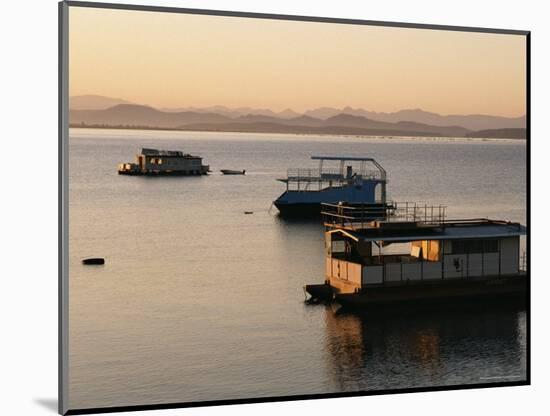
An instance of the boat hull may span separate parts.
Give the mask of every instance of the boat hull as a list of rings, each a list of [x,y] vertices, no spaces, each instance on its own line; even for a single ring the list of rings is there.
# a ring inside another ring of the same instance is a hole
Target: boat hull
[[[244,170],[239,171],[235,170],[227,170],[223,169],[221,170],[222,174],[227,175],[245,175],[246,171]]]
[[[320,217],[321,211],[321,203],[303,203],[283,204],[276,201],[275,200],[274,204],[278,209],[281,216],[290,217]]]
[[[315,218],[321,216],[322,208],[322,203],[283,203],[276,200],[273,204],[278,208],[280,216],[293,217]],[[385,204],[377,203],[362,203],[357,205],[362,207],[369,206],[380,209],[385,206]],[[379,215],[373,215],[371,219],[380,218],[382,217]],[[340,201],[332,202],[332,203],[336,204]],[[353,204],[347,204],[347,206],[353,206]],[[325,202],[329,204],[329,201]]]
[[[523,306],[527,303],[528,287],[526,275],[516,275],[514,276],[480,280],[470,280],[444,281],[436,283],[404,284],[404,285],[369,287],[356,293],[339,294],[337,289],[328,284],[320,285],[307,285],[305,289],[310,295],[313,301],[332,302],[336,303],[347,309],[381,313],[409,312],[427,309],[435,309],[459,307],[467,309],[474,308],[487,308],[496,303],[508,305]]]
[[[119,170],[118,174],[122,175],[137,176],[199,176],[208,174],[208,170],[202,169],[201,170],[187,171],[141,171]]]
[[[366,204],[375,204],[375,183],[366,182],[359,186],[330,187],[317,191],[305,191],[287,190],[273,202],[283,216],[319,216],[321,212],[321,204],[326,203],[337,204],[343,200],[349,205]]]

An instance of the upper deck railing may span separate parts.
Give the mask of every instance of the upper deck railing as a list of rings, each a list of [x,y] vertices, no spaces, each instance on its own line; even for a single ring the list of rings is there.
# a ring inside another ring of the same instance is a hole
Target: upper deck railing
[[[324,225],[356,230],[366,228],[371,221],[395,222],[404,222],[417,223],[428,226],[436,226],[444,223],[446,214],[446,206],[442,205],[434,205],[422,204],[414,202],[390,202],[386,203],[381,203],[358,205],[332,204],[322,204],[322,214]]]
[[[290,181],[313,182],[326,182],[331,181],[342,182],[352,180],[358,177],[362,179],[383,179],[382,174],[376,170],[366,170],[352,171],[351,175],[347,176],[341,169],[329,169],[325,168],[321,169],[317,168],[291,168],[287,170],[287,180]]]
[[[520,258],[520,272],[525,273],[527,272],[527,264],[528,260],[526,250],[522,251]]]

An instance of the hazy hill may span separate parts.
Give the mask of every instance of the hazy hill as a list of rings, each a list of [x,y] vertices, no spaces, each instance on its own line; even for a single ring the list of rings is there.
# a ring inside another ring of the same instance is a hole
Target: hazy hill
[[[343,108],[321,107],[307,111],[302,114],[289,109],[278,112],[267,109],[259,109],[248,107],[231,108],[218,105],[206,107],[165,108],[156,110],[163,113],[184,114],[207,114],[206,118],[212,122],[214,115],[221,116],[240,122],[273,122],[296,125],[317,126],[322,126],[324,121],[339,117],[339,119],[331,120],[349,126],[373,128],[379,128],[372,124],[376,122],[389,123],[395,123],[406,122],[419,124],[415,128],[413,124],[400,126],[416,130],[425,126],[445,127],[447,132],[459,129],[480,131],[484,130],[518,128],[525,128],[525,116],[517,117],[503,117],[479,114],[463,115],[442,115],[417,109],[407,109],[389,113],[371,111],[360,108],[345,107]],[[96,95],[70,96],[70,109],[75,110],[104,110],[119,104],[131,104],[124,100]],[[360,121],[350,118],[344,120],[345,115],[361,117]],[[255,119],[250,116],[261,116],[268,117]],[[368,119],[370,124],[366,125],[364,119]],[[452,130],[446,128],[452,126]],[[432,129],[428,131],[437,131]]]
[[[471,132],[466,135],[467,137],[482,138],[494,138],[517,139],[526,139],[526,128],[510,128],[508,129],[493,129],[483,130]]]
[[[232,118],[248,115],[259,115],[268,116],[286,119],[297,117],[302,115],[290,109],[286,109],[277,113],[268,109],[256,109],[248,107],[229,108],[224,106],[210,106],[208,107],[193,107],[171,108],[161,108],[160,111],[171,112],[185,112],[216,113]]]
[[[301,133],[349,134],[358,135],[362,134],[381,135],[416,135],[439,136],[463,136],[470,131],[459,126],[433,126],[420,123],[406,122],[391,123],[371,120],[364,117],[345,114],[339,114],[324,120],[304,115],[288,119],[265,115],[249,114],[233,118],[220,114],[189,111],[175,112],[166,112],[147,106],[128,104],[120,104],[107,109],[97,110],[70,110],[70,121],[73,126],[82,126],[142,128],[167,128],[193,130],[270,132]]]
[[[124,104],[120,104],[113,107],[102,110],[70,110],[70,124],[100,125],[117,126],[123,125],[128,126],[147,126],[165,128],[176,128],[184,124],[197,123],[206,123],[227,122],[232,120],[222,115],[211,113],[203,113],[186,111],[184,112],[165,112],[146,106]]]
[[[400,121],[394,124],[401,129],[413,131],[426,131],[432,133],[440,133],[445,136],[454,136],[458,137],[463,136],[471,131],[461,126],[437,126],[422,123],[407,121]]]
[[[97,110],[106,109],[114,106],[120,104],[131,104],[127,101],[122,99],[113,98],[97,95],[81,95],[79,96],[71,96],[69,100],[69,105],[70,109],[81,110]]]
[[[401,121],[408,121],[435,126],[460,126],[472,130],[492,129],[501,128],[525,128],[525,116],[508,118],[504,117],[478,114],[466,115],[442,115],[417,109],[408,109],[390,113],[368,111],[363,109],[354,109],[350,107],[346,107],[342,109],[323,107],[317,109],[306,111],[305,114],[314,117],[325,119],[340,114],[347,114],[369,118],[375,120],[393,123]]]
[[[277,113],[276,112],[276,116],[280,118],[288,118],[286,119],[294,118],[302,115],[298,113],[291,109],[286,109],[282,111]]]

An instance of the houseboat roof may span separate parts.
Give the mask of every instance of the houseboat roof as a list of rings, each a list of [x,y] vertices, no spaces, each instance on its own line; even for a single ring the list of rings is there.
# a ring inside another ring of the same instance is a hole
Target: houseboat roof
[[[374,159],[372,158],[359,157],[333,156],[312,156],[311,159],[314,160],[327,160],[348,161],[374,161]]]
[[[418,227],[412,230],[408,228],[406,232],[401,232],[397,229],[393,228],[387,232],[380,228],[369,228],[356,231],[339,228],[333,229],[327,232],[331,234],[338,233],[344,235],[356,241],[384,241],[389,242],[429,240],[443,240],[479,238],[498,238],[519,236],[527,234],[527,228],[519,223],[515,223],[485,219],[481,219],[468,222],[461,221],[455,222],[449,221],[437,227]]]
[[[154,149],[150,148],[142,148],[141,151],[141,155],[152,156],[174,157],[193,158],[201,158],[198,156],[194,156],[189,154],[185,154],[181,151],[163,150]]]

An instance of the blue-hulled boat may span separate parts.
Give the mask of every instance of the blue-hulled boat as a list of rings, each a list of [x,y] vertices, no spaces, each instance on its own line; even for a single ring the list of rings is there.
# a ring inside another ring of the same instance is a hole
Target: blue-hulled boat
[[[320,215],[322,203],[338,204],[344,202],[348,205],[363,205],[367,204],[381,207],[380,212],[386,212],[386,189],[387,179],[385,170],[374,158],[325,156],[314,156],[310,159],[319,161],[319,168],[309,169],[289,169],[286,178],[278,180],[286,184],[286,191],[273,202],[282,216],[313,216]]]

